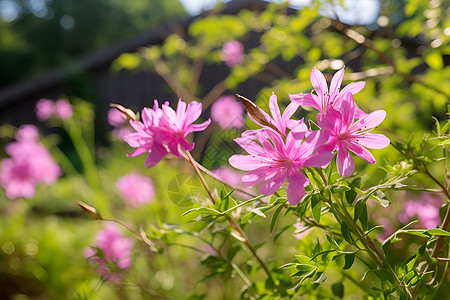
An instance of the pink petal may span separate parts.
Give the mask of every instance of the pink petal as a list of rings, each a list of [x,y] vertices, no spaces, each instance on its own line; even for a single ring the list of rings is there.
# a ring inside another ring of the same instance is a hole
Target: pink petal
[[[276,175],[278,171],[277,167],[274,169],[270,167],[266,166],[251,171],[242,176],[242,182],[248,186],[250,187],[261,184],[262,183],[270,179]]]
[[[147,168],[150,168],[156,166],[164,157],[168,152],[167,151],[165,147],[159,144],[155,144],[152,149],[151,153],[146,157],[144,164]]]
[[[334,156],[334,152],[322,152],[312,156],[305,161],[303,165],[305,166],[314,167],[318,167],[322,168],[328,166]]]
[[[193,101],[188,104],[186,112],[186,119],[184,124],[187,125],[191,124],[199,118],[202,112],[202,104],[198,102],[194,101]]]
[[[304,122],[303,119],[299,121],[290,120],[287,122],[287,126],[291,131],[293,137],[298,140],[303,140],[304,137],[308,131],[308,128]]]
[[[337,166],[339,174],[343,177],[346,177],[352,174],[354,170],[355,166],[354,160],[353,159],[349,153],[347,149],[346,144],[341,142],[339,145],[338,153],[337,158]]]
[[[343,79],[345,67],[345,65],[342,69],[337,72],[336,72],[331,81],[329,94],[333,99],[333,96],[337,95]]]
[[[127,157],[135,157],[148,152],[149,151],[142,147],[139,148],[134,151],[134,152],[126,154]]]
[[[143,123],[138,121],[130,121],[130,125],[137,131],[144,131],[145,129],[145,127]]]
[[[232,166],[238,169],[249,171],[256,169],[260,167],[262,162],[261,159],[247,155],[232,155],[234,156],[230,157],[229,162]]]
[[[326,114],[320,113],[318,114],[317,119],[318,124],[320,128],[326,131],[332,132],[339,133],[340,125],[342,123],[341,119],[342,117],[340,113],[335,110],[331,108],[331,109],[328,110]]]
[[[266,132],[269,136],[272,143],[265,139],[259,139],[263,147],[266,151],[271,151],[268,153],[273,153],[274,155],[278,154],[285,154],[285,146],[282,135],[274,130],[270,129],[269,127],[266,131]],[[274,145],[276,149],[276,151],[272,150]]]
[[[316,95],[310,94],[289,94],[289,97],[291,101],[298,104],[299,105],[304,106],[308,106],[313,107],[319,110],[320,110],[320,106],[318,102],[318,98]]]
[[[187,104],[183,101],[180,98],[177,105],[176,115],[179,124],[183,124],[184,121],[186,121],[186,110]],[[192,123],[192,122],[185,124],[188,125]],[[184,129],[184,126],[183,127]]]
[[[390,140],[386,136],[381,134],[365,133],[363,137],[357,141],[359,144],[365,147],[373,149],[381,149],[386,147],[390,144]]]
[[[151,126],[152,124],[153,115],[152,114],[152,110],[149,108],[145,107],[142,111],[142,117],[143,123],[147,125],[147,126]],[[138,123],[143,124],[140,122],[132,121],[129,123]],[[132,124],[130,125],[132,125],[134,129],[139,130]]]
[[[348,93],[343,96],[343,101],[341,105],[340,112],[343,118],[342,119],[343,127],[347,127],[354,121],[355,107],[356,107],[351,93]]]
[[[284,125],[291,117],[296,111],[298,109],[299,105],[299,104],[292,102],[287,106],[287,107],[283,113],[282,120],[282,121]]]
[[[355,117],[356,119],[360,119],[366,116],[368,114],[366,113],[360,109],[361,108],[356,107],[355,112]]]
[[[209,125],[211,122],[211,120],[209,119],[204,122],[199,124],[192,124],[187,127],[186,132],[187,133],[201,131],[205,130]]]
[[[348,149],[360,157],[364,159],[370,163],[372,163],[372,164],[376,162],[372,154],[366,149],[357,143],[347,143]]]
[[[321,130],[311,132],[305,139],[301,146],[300,150],[297,155],[299,155],[297,157],[306,159],[310,156],[311,156],[314,151],[327,140],[328,136],[327,133]]]
[[[305,188],[309,183],[309,181],[303,173],[299,170],[291,169],[289,173],[288,179],[287,196],[288,201],[290,205],[297,205],[303,197],[305,194]]]
[[[275,176],[259,187],[259,191],[264,195],[271,195],[274,193],[282,186],[286,179],[287,175],[287,169],[285,170],[279,170],[276,174]]]
[[[239,138],[234,139],[235,142],[251,155],[259,155],[265,152],[264,151],[264,150],[260,145],[253,141],[247,138],[243,137],[239,137]]]
[[[328,92],[328,88],[326,80],[323,74],[316,68],[314,68],[311,73],[310,75],[310,79],[315,91],[316,91],[317,95],[321,98]]]
[[[350,92],[353,94],[355,94],[362,90],[365,86],[366,83],[364,81],[360,81],[358,82],[354,82],[349,84],[342,89],[340,93],[344,94],[348,92]]]
[[[386,112],[382,110],[377,110],[367,115],[361,119],[357,121],[354,125],[356,128],[360,128],[363,130],[373,128],[377,126],[384,120],[386,116]]]
[[[272,117],[275,122],[276,127],[282,132],[283,132],[283,126],[282,122],[281,113],[278,106],[277,101],[277,96],[273,93],[269,99],[269,108],[271,112],[272,116]]]

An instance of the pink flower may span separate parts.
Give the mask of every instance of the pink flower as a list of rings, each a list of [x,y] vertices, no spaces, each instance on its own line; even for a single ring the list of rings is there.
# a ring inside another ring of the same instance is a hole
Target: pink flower
[[[295,229],[296,228],[294,237],[299,240],[300,240],[311,232],[313,228],[308,228],[304,222],[302,222],[299,220],[298,222],[294,224]]]
[[[114,137],[121,141],[129,134],[133,132],[133,130],[130,126],[130,125],[119,110],[115,108],[111,108],[108,112],[107,117],[108,123],[115,128],[112,131]]]
[[[228,67],[231,67],[242,63],[244,47],[243,46],[239,41],[233,40],[225,43],[224,44],[222,48],[221,55],[222,60],[223,60]]]
[[[287,128],[293,129],[294,137],[298,129],[300,135],[301,135],[300,139],[303,139],[302,132],[304,126],[303,122],[298,121],[290,120],[291,116],[295,113],[299,106],[297,103],[291,102],[284,111],[282,116],[277,102],[277,97],[273,92],[269,100],[269,107],[271,114],[271,116],[266,113],[262,110],[261,111],[265,117],[268,122],[272,125],[285,137]],[[256,123],[259,124],[255,119],[249,115],[252,120]]]
[[[40,121],[44,121],[48,119],[54,114],[56,110],[55,104],[52,100],[41,98],[43,99],[38,100],[35,107],[36,116]]]
[[[441,221],[439,211],[440,206],[442,205],[442,201],[436,198],[430,193],[422,193],[420,200],[408,200],[405,204],[402,212],[400,213],[399,218],[400,221],[405,224],[411,221],[412,217],[416,217],[420,225],[428,229],[435,228],[439,225]]]
[[[385,240],[395,232],[395,228],[391,221],[389,219],[385,218],[381,218],[379,221],[380,223],[383,227],[383,231],[379,234],[376,236],[381,240]]]
[[[95,246],[91,248],[87,248],[84,253],[84,257],[97,266],[99,272],[105,280],[113,281],[121,277],[118,272],[127,269],[131,266],[131,250],[133,246],[133,240],[129,238],[125,238],[121,236],[119,231],[115,225],[110,224],[105,227],[105,229],[97,233]]]
[[[71,104],[65,99],[58,99],[60,100],[56,101],[56,116],[57,116],[63,120],[66,120],[72,117],[73,113],[73,109]]]
[[[318,155],[314,153],[318,146],[322,144],[327,138],[319,131],[312,131],[303,142],[303,138],[297,139],[293,137],[292,133],[287,134],[286,143],[280,134],[271,128],[267,128],[263,131],[259,131],[255,133],[256,137],[260,144],[245,136],[235,139],[240,146],[250,154],[248,155],[233,155],[229,161],[232,166],[238,169],[250,171],[242,177],[243,182],[248,186],[260,185],[259,190],[262,195],[270,195],[276,192],[288,178],[287,196],[288,202],[292,205],[298,204],[305,194],[305,188],[309,183],[308,178],[302,173],[301,169],[303,166],[320,167],[328,165],[334,155],[330,152],[325,152]],[[307,127],[303,123],[303,136],[308,132]]]
[[[137,148],[133,153],[127,155],[133,157],[145,153],[149,153],[145,161],[145,166],[148,168],[157,165],[166,154],[171,153],[179,157],[183,156],[181,155],[180,148],[186,151],[190,151],[194,148],[194,144],[189,144],[186,139],[187,135],[192,132],[204,130],[210,123],[210,119],[200,124],[191,124],[199,118],[202,111],[202,104],[192,100],[188,105],[180,99],[177,108],[176,112],[169,106],[167,102],[160,108],[156,99],[153,109],[145,108],[142,111],[142,122],[136,121],[129,121],[136,132],[127,135],[124,139],[131,147]]]
[[[221,179],[221,181],[229,185],[234,188],[238,188],[247,192],[252,193],[252,189],[248,188],[244,183],[243,185],[242,176],[243,174],[229,167],[222,167],[211,171],[213,173]],[[249,195],[236,191],[232,194],[242,198],[249,198]]]
[[[37,183],[33,176],[34,173],[30,164],[26,161],[9,158],[4,158],[1,162],[0,182],[5,189],[5,193],[8,198],[13,199],[19,197],[32,198],[35,193],[35,187]]]
[[[108,112],[107,117],[108,122],[111,126],[115,127],[119,127],[125,124],[126,124],[126,120],[123,116],[121,112],[119,110],[115,108],[111,108]]]
[[[290,100],[302,106],[308,106],[316,108],[323,114],[327,113],[327,109],[331,107],[339,111],[344,97],[347,93],[356,94],[364,88],[365,82],[352,82],[339,92],[340,87],[343,79],[345,66],[336,73],[333,77],[330,85],[330,89],[328,91],[328,86],[325,77],[320,71],[315,68],[312,71],[310,76],[311,82],[317,95],[313,94],[289,94]],[[355,117],[360,118],[366,114],[357,107]]]
[[[244,110],[242,105],[240,102],[236,101],[234,96],[229,95],[218,98],[214,103],[211,108],[211,116],[212,120],[218,123],[220,127],[225,129],[232,128],[242,128],[244,125],[244,120],[243,116]]]
[[[381,134],[376,134],[370,133],[371,129],[379,125],[384,119],[386,115],[386,111],[380,110],[371,113],[354,122],[356,108],[351,93],[347,93],[343,98],[339,112],[329,107],[327,114],[319,113],[318,118],[318,125],[329,135],[329,139],[326,145],[322,146],[318,151],[331,151],[336,149],[338,151],[337,158],[337,165],[338,171],[341,176],[346,177],[353,173],[355,167],[354,160],[347,150],[349,150],[372,164],[376,162],[373,156],[365,147],[373,149],[379,149],[387,147],[390,142],[388,138]]]
[[[131,206],[136,207],[148,202],[154,197],[155,193],[154,187],[153,183],[151,179],[145,176],[135,173],[131,173],[118,179],[116,185],[123,199],[131,205]]]
[[[25,197],[29,198],[34,196],[35,190],[35,186],[40,183],[53,184],[61,174],[60,168],[50,155],[47,149],[37,141],[38,135],[37,129],[31,125],[22,125],[16,133],[16,137],[18,141],[12,142],[5,146],[5,150],[11,157],[2,160],[1,165],[0,178],[0,182],[5,189],[7,198]]]
[[[34,125],[30,125],[26,124],[28,125],[21,125],[16,132],[15,135],[16,140],[23,142],[37,142],[39,139],[39,132],[35,126]]]

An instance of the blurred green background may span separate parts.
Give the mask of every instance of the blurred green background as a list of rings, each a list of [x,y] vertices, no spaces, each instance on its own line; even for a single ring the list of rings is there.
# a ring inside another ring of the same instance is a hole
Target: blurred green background
[[[441,157],[441,151],[432,145],[421,149],[424,134],[434,129],[433,115],[444,124],[450,97],[450,45],[450,7],[448,1],[389,0],[381,1],[298,1],[275,3],[259,1],[218,2],[217,8],[193,18],[178,1],[137,0],[133,1],[73,0],[0,0],[0,113],[1,117],[0,144],[4,145],[13,139],[14,128],[5,124],[37,123],[43,134],[42,141],[56,157],[64,152],[75,167],[51,186],[40,185],[33,199],[8,199],[0,188],[0,299],[189,299],[233,299],[249,297],[236,268],[240,268],[256,282],[254,289],[264,292],[263,275],[245,251],[237,253],[242,244],[232,238],[224,224],[195,223],[194,216],[179,217],[187,210],[199,205],[191,186],[200,186],[188,164],[171,158],[152,169],[144,169],[144,157],[126,158],[129,147],[111,137],[111,127],[105,122],[109,102],[118,102],[137,111],[152,104],[153,99],[175,101],[179,98],[202,101],[205,110],[202,119],[208,118],[210,105],[221,95],[239,93],[251,99],[267,112],[269,95],[275,91],[282,107],[289,103],[288,93],[308,93],[312,89],[309,76],[314,66],[326,73],[327,79],[345,64],[346,72],[343,85],[360,80],[366,81],[366,87],[353,98],[364,111],[387,110],[387,117],[378,130],[394,141],[409,142],[431,157]],[[141,227],[164,251],[157,254],[136,239],[133,251],[133,265],[121,282],[102,284],[99,276],[82,255],[85,248],[94,243],[96,232],[105,225],[88,219],[77,206],[76,200],[95,205],[95,188],[86,178],[86,171],[67,134],[60,124],[38,122],[34,115],[34,104],[41,97],[56,98],[67,96],[82,112],[80,122],[85,140],[93,139],[89,149],[95,163],[101,191],[108,203],[109,211],[101,213],[124,222],[137,231]],[[278,267],[292,260],[293,255],[310,251],[313,240],[320,236],[318,228],[300,241],[293,237],[295,218],[292,214],[279,219],[276,229],[280,236],[269,235],[268,220],[254,214],[243,224],[252,242],[281,278],[283,273]],[[192,154],[207,167],[213,169],[227,164],[228,158],[238,150],[232,139],[240,134],[239,130],[223,130],[214,125],[194,138],[197,146]],[[135,169],[153,179],[157,194],[151,202],[138,209],[127,208],[115,186],[116,179]],[[382,169],[396,164],[401,155],[389,148],[373,151],[378,163],[372,166],[356,158],[357,169],[364,174],[364,186],[378,183],[387,173]],[[373,224],[385,218],[397,229],[402,225],[397,217],[405,200],[417,195],[393,193],[388,195],[393,204],[391,208],[374,211]],[[222,63],[220,53],[223,42],[239,39],[245,46],[243,64],[229,68]],[[329,284],[322,288],[304,287],[301,291],[319,299],[333,298],[329,285],[344,278],[337,270],[343,261],[332,261],[329,266]],[[405,259],[406,249],[418,248],[417,241],[411,240],[398,246],[394,253],[399,260]],[[346,299],[360,298],[363,293],[360,287],[347,280]],[[419,175],[410,182],[434,189],[432,181]],[[443,178],[443,166],[436,162],[429,167],[437,178]],[[295,116],[314,120],[314,112],[299,110]],[[240,220],[259,205],[253,204],[237,213]],[[211,245],[224,250],[219,256],[208,254],[207,247]],[[180,176],[189,183],[183,185],[173,184]],[[220,184],[209,181],[220,191]]]

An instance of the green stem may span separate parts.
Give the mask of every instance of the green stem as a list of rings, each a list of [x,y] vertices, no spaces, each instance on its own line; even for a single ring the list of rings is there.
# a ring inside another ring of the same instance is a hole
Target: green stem
[[[64,126],[66,131],[71,139],[73,144],[76,151],[79,156],[83,166],[83,170],[88,184],[91,188],[93,192],[94,196],[94,202],[96,207],[102,214],[107,216],[110,214],[108,202],[107,202],[101,186],[95,162],[93,150],[91,151],[89,147],[83,137],[82,132],[80,127],[75,124],[74,125]]]
[[[227,215],[227,219],[230,224],[239,234],[242,238],[242,241],[247,247],[251,253],[258,262],[264,271],[267,275],[270,281],[275,285],[276,284],[269,270],[265,264],[256,252],[256,251],[250,243],[248,238],[238,223],[231,215]],[[210,190],[206,182],[197,166],[196,162],[193,158],[189,151],[186,151],[186,155],[194,168],[202,183],[210,198],[211,204],[215,204],[216,202],[210,191]]]

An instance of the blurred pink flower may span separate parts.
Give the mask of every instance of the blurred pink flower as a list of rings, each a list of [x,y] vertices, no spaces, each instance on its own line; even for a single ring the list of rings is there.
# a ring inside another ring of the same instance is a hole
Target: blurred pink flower
[[[122,126],[122,125],[126,124],[126,120],[124,118],[122,114],[119,110],[115,108],[111,108],[108,112],[107,117],[108,122],[111,126],[116,127]]]
[[[37,128],[33,125],[29,125],[27,124],[25,125],[21,125],[18,129],[15,134],[15,137],[17,141],[26,142],[37,142],[39,139],[39,132]]]
[[[228,67],[231,67],[242,63],[244,47],[243,46],[239,41],[233,40],[224,43],[222,48],[221,55],[222,60],[223,60]]]
[[[218,123],[220,127],[225,129],[234,128],[242,128],[244,125],[244,109],[241,103],[237,101],[235,97],[230,95],[226,95],[219,98],[214,102],[211,108],[211,116],[212,120]]]
[[[119,231],[115,225],[109,224],[97,234],[95,246],[87,248],[84,252],[84,257],[97,266],[99,272],[105,280],[114,281],[122,276],[117,272],[127,269],[131,266],[131,250],[133,246],[133,239],[122,237]]]
[[[35,107],[36,117],[37,115],[38,120],[43,121],[47,120],[49,118],[55,113],[56,109],[55,103],[51,100],[43,98],[39,100],[38,100]]]
[[[115,108],[111,108],[108,112],[107,119],[109,124],[115,128],[112,131],[113,137],[121,141],[125,139],[123,138],[134,131],[133,130],[130,125],[119,110]]]
[[[294,233],[294,237],[299,240],[300,240],[311,232],[313,228],[305,226],[305,223],[304,223],[299,220],[298,222],[294,224],[294,226],[296,229]]]
[[[37,129],[33,125],[20,126],[16,134],[17,141],[9,143],[5,147],[5,151],[12,157],[3,159],[1,163],[0,178],[0,183],[5,189],[7,198],[25,197],[29,198],[34,196],[35,190],[35,186],[40,183],[53,184],[61,174],[61,170],[58,165],[53,159],[47,149],[36,140]]]
[[[442,201],[436,198],[430,193],[422,193],[420,200],[409,200],[405,203],[403,211],[399,214],[399,221],[405,224],[409,222],[416,217],[419,222],[418,225],[427,228],[425,229],[435,228],[439,225],[441,221],[439,211]]]
[[[116,185],[123,199],[133,207],[137,207],[141,205],[150,201],[154,197],[155,193],[154,187],[153,183],[151,179],[145,176],[135,173],[131,173],[118,179]]]
[[[220,167],[220,168],[212,170],[212,174],[213,173],[217,176],[225,183],[229,185],[234,188],[238,188],[251,194],[254,192],[253,189],[248,187],[243,183],[242,178],[243,174],[229,167]],[[250,199],[252,197],[251,196],[241,192],[237,191],[236,191],[232,194],[238,197],[246,199]]]
[[[0,175],[0,182],[4,187],[6,196],[11,199],[19,197],[32,198],[35,193],[35,187],[37,183],[33,176],[33,172],[32,168],[28,162],[26,161],[9,158],[6,158],[1,161],[0,168],[1,168]]]
[[[389,219],[385,218],[381,218],[379,221],[380,223],[383,227],[383,231],[379,234],[377,236],[381,241],[385,240],[395,232],[395,228],[391,221]]]
[[[63,120],[66,120],[72,117],[73,113],[73,108],[71,104],[65,99],[60,99],[56,101],[56,116],[57,116]]]

